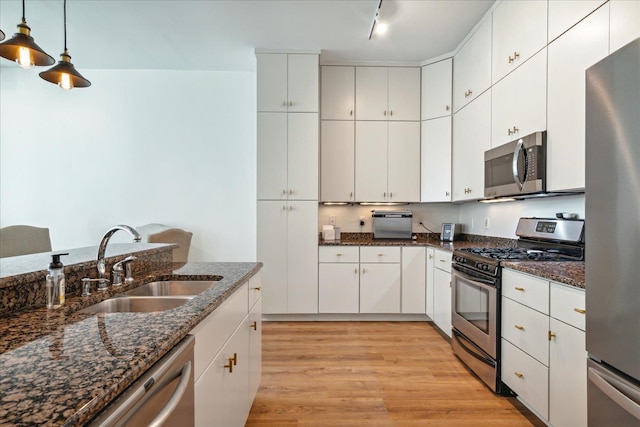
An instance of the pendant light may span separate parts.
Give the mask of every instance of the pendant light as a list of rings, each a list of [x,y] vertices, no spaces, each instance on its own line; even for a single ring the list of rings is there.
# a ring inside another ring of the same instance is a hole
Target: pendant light
[[[64,20],[64,51],[60,56],[60,61],[53,67],[46,71],[39,73],[41,78],[52,83],[56,84],[63,89],[70,90],[76,87],[89,87],[92,83],[84,78],[75,68],[71,62],[71,57],[68,52],[67,45],[66,14],[66,0],[64,0],[63,6]]]
[[[0,56],[9,60],[17,62],[22,68],[30,68],[33,66],[44,66],[51,65],[55,62],[54,58],[49,55],[40,48],[35,42],[33,38],[30,34],[30,28],[27,24],[25,18],[25,0],[22,0],[22,19],[21,23],[17,25],[18,31],[12,38],[4,42],[0,43]]]
[[[0,32],[0,41],[3,40],[4,40],[5,36],[5,34],[1,29]]]

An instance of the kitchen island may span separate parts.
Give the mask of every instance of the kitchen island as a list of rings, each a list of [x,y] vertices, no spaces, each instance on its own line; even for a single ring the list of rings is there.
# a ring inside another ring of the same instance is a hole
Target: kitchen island
[[[117,292],[123,292],[148,282],[159,280],[220,280],[215,285],[178,308],[160,312],[92,314],[79,313],[78,310],[115,294],[113,290],[104,295],[94,292],[91,298],[68,294],[66,306],[59,310],[48,310],[43,307],[35,307],[3,314],[0,321],[0,425],[53,425],[70,426],[83,425],[91,419],[189,333],[197,325],[261,269],[262,263],[163,263],[160,268],[135,277],[136,281],[131,285],[125,285]],[[170,254],[172,246],[165,245]]]

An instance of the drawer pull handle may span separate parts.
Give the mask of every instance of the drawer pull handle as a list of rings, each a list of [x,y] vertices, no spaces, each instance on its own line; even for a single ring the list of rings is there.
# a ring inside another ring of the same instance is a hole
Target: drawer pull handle
[[[548,340],[551,341],[553,337],[554,339],[556,336],[556,334],[549,330],[548,333]]]
[[[234,367],[236,364],[237,366],[237,353],[234,352],[234,354],[233,358],[229,358],[229,361],[232,362],[233,362]]]
[[[379,253],[378,256],[381,257],[385,255],[383,253]]]
[[[233,358],[228,358],[229,365],[225,364],[224,367],[229,369],[229,373],[232,373],[233,371]]]
[[[525,329],[523,326],[519,325],[514,325],[515,328],[522,331]]]
[[[338,257],[342,256],[342,253],[336,253],[337,258]]]
[[[255,331],[257,330],[257,321],[255,321],[249,326]]]
[[[523,374],[516,371],[515,373],[514,371],[514,375],[519,378],[521,379],[525,376]]]
[[[254,287],[253,289],[257,291],[260,291],[261,289],[261,287]]]
[[[573,310],[578,313],[581,314],[585,314],[586,312],[586,310],[585,309],[575,308]]]
[[[523,292],[525,291],[525,288],[519,287],[515,287],[515,290]]]
[[[446,263],[446,260],[441,259],[438,261],[445,263]]]

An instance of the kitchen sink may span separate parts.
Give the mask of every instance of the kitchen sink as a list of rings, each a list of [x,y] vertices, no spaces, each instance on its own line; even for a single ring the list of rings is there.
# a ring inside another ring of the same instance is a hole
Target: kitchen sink
[[[151,282],[126,292],[125,294],[131,296],[195,296],[205,291],[219,282],[217,281],[157,281],[155,282]]]
[[[82,313],[104,313],[127,312],[151,312],[164,311],[176,308],[188,302],[194,296],[174,296],[170,297],[144,296],[123,296],[111,298],[91,306],[79,311]]]

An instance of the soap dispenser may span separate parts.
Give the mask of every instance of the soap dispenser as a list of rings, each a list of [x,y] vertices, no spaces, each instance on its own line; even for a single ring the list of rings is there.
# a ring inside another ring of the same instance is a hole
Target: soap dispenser
[[[65,277],[63,269],[63,265],[60,259],[61,256],[68,255],[68,253],[52,254],[52,261],[49,265],[48,269],[48,273],[46,277],[46,301],[47,309],[55,309],[64,305],[65,299]]]

